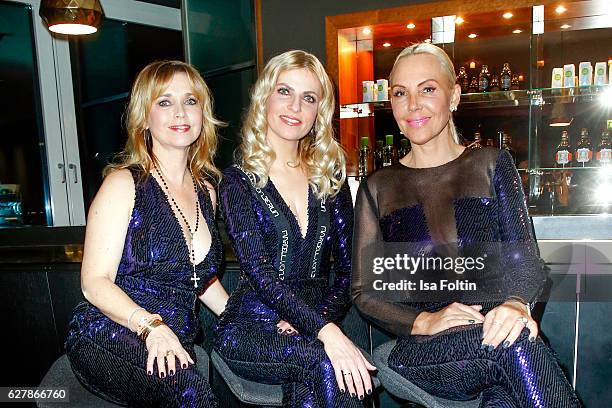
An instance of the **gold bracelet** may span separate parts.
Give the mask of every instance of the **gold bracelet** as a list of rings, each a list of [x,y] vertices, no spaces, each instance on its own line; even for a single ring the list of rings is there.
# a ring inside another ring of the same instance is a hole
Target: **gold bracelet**
[[[150,332],[152,322],[156,321],[160,321],[163,322],[163,321],[162,317],[158,314],[150,314],[152,315],[142,317],[139,322],[137,328],[136,332],[138,336],[142,338],[143,334],[146,330]],[[148,334],[148,332],[145,336],[145,339]]]
[[[151,331],[155,328],[159,326],[165,325],[165,323],[161,320],[152,320],[149,325],[145,327],[143,331],[140,336],[143,341],[147,341],[146,340]]]

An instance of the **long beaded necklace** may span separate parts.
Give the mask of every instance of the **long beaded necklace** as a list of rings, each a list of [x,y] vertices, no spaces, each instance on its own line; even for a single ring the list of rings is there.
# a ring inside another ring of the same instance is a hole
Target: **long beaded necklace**
[[[165,180],[161,172],[154,163],[154,167],[163,184],[166,191],[166,197],[170,199],[171,202],[178,212],[186,225],[190,236],[191,246],[188,241],[186,243],[189,250],[190,260],[193,270],[193,276],[189,279],[194,282],[194,288],[197,288],[197,283],[200,279],[196,273],[195,256],[194,243],[193,245],[194,236],[198,229],[199,225],[199,210],[200,206],[199,203],[197,187],[195,179],[190,170],[190,174],[192,178],[196,199],[196,216],[195,227],[192,233],[190,225],[181,209],[178,205],[173,197]]]

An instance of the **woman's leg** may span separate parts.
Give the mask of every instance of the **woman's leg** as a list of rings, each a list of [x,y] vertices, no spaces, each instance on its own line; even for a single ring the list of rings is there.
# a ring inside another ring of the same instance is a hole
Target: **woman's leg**
[[[335,378],[334,370],[324,350],[322,343],[317,340],[309,340],[300,335],[290,336],[278,333],[275,324],[259,322],[250,324],[236,325],[228,325],[221,330],[217,337],[215,346],[230,368],[238,375],[246,379],[273,384],[283,384],[283,406],[288,407],[363,407],[362,402],[349,394],[341,392]]]
[[[118,343],[112,345],[110,350],[101,346],[87,336],[81,336],[67,352],[74,372],[78,379],[93,393],[116,404],[134,406],[200,407],[218,407],[217,400],[211,390],[206,376],[198,372],[194,365],[190,365],[187,369],[177,368],[175,375],[159,378],[156,369],[153,375],[148,375],[145,368],[147,351],[143,344],[127,343],[124,350]],[[136,363],[142,358],[142,364]],[[125,351],[124,355],[120,351]]]
[[[495,398],[500,399],[505,406],[526,407],[551,407],[560,408],[580,406],[572,388],[566,379],[551,350],[539,339],[532,343],[528,341],[528,331],[524,330],[515,343],[507,349],[499,347],[491,351],[481,348],[481,325],[444,332],[434,336],[416,336],[406,339],[399,340],[389,358],[389,366],[415,384],[431,394],[444,398],[456,400],[471,400],[483,392],[483,406],[493,406]]]

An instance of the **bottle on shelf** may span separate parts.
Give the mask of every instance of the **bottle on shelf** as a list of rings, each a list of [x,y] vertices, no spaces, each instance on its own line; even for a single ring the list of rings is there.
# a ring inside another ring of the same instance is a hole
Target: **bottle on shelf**
[[[478,79],[478,91],[481,92],[485,92],[489,89],[490,81],[490,76],[487,65],[483,65],[480,73]]]
[[[372,170],[372,161],[371,152],[369,146],[369,136],[365,136],[361,138],[358,159],[358,178],[361,179],[366,177]]]
[[[568,133],[565,129],[563,132],[562,130],[561,140],[555,150],[555,162],[557,167],[561,167],[563,168],[567,167],[571,167],[572,157],[571,147],[569,141],[569,137]]]
[[[513,159],[513,160],[516,165],[516,154],[511,145],[511,140],[512,142],[510,135],[505,132],[500,132],[502,133],[502,137],[501,148],[507,150],[510,154]]]
[[[457,83],[460,85],[461,89],[461,93],[468,93],[469,87],[469,79],[466,70],[464,66],[461,66],[457,78]]]
[[[379,169],[383,167],[383,150],[384,142],[381,140],[377,140],[376,143],[376,147],[374,153],[374,163],[375,169]]]
[[[489,87],[489,91],[491,92],[495,92],[500,91],[500,82],[497,75],[493,74],[491,77],[491,82]]]
[[[485,144],[488,147],[495,147],[495,142],[493,138],[487,138]]]
[[[478,81],[477,77],[473,76],[470,81],[468,89],[468,93],[474,93],[478,92]]]
[[[474,149],[478,149],[482,148],[482,142],[481,135],[479,131],[476,131],[474,134],[474,141],[470,144],[468,146],[469,148]]]
[[[382,166],[385,167],[390,166],[395,163],[396,157],[396,153],[394,145],[394,139],[393,135],[385,135],[385,145],[383,149],[383,161]]]
[[[519,90],[520,88],[520,84],[519,75],[515,74],[512,75],[511,84],[511,90]]]
[[[505,62],[503,66],[500,76],[500,87],[502,91],[507,91],[511,89],[511,85],[512,75],[510,68],[509,63]]]
[[[581,128],[580,140],[576,147],[575,154],[575,158],[578,166],[584,167],[590,165],[592,162],[593,151],[592,144],[589,137],[588,128]]]
[[[403,137],[400,142],[400,147],[398,151],[398,160],[406,155],[411,150],[410,141],[404,137]]]
[[[608,130],[604,130],[601,136],[601,140],[596,150],[596,159],[597,163],[601,166],[608,166],[612,165],[612,144],[610,140],[610,135]]]

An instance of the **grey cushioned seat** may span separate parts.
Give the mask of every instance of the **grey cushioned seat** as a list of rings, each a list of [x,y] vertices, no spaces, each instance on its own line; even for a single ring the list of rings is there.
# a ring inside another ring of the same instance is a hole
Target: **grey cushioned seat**
[[[480,397],[474,400],[466,401],[458,401],[448,400],[433,396],[418,387],[393,370],[388,366],[388,358],[397,341],[393,340],[380,345],[373,352],[374,363],[378,369],[378,377],[385,389],[390,393],[402,399],[417,403],[429,408],[477,408],[480,404]]]
[[[103,399],[91,393],[83,387],[77,379],[72,370],[67,356],[62,354],[54,363],[48,371],[38,387],[47,389],[52,388],[68,388],[69,406],[84,408],[107,408],[120,406]],[[195,352],[197,359],[197,369],[208,377],[209,367],[209,361],[208,356],[204,350],[199,346],[195,346]],[[58,408],[63,403],[42,402],[38,402],[38,407]]]
[[[221,356],[214,350],[211,353],[211,361],[213,366],[218,372],[234,395],[242,402],[248,404],[266,406],[282,406],[282,386],[259,383],[247,380],[235,374],[227,365]],[[379,387],[381,383],[376,377],[372,377],[373,384],[374,388]],[[371,361],[368,354],[362,350],[367,359]]]

